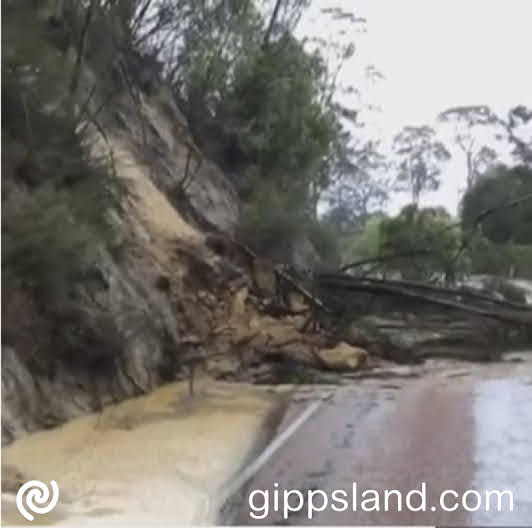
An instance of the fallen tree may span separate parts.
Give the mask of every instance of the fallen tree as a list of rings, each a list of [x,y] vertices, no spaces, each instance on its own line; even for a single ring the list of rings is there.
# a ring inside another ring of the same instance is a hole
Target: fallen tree
[[[457,299],[465,299],[513,310],[528,312],[532,312],[532,305],[515,302],[501,299],[488,295],[481,290],[476,291],[472,288],[467,289],[459,287],[455,288],[436,285],[417,281],[399,280],[390,280],[366,277],[355,277],[342,273],[320,273],[316,275],[317,283],[323,285],[325,281],[330,280],[339,284],[342,280],[347,284],[371,284],[387,286],[413,292],[421,291],[425,291],[446,297],[453,297]]]
[[[290,379],[297,374],[306,379],[308,368],[324,370],[322,363],[313,351],[336,346],[341,343],[368,351],[370,357],[380,357],[400,363],[417,363],[428,357],[442,357],[486,361],[500,358],[503,351],[530,342],[532,335],[532,306],[496,298],[483,290],[456,288],[414,281],[356,277],[346,272],[305,272],[265,259],[243,244],[230,237],[217,234],[211,237],[208,244],[216,253],[229,259],[247,278],[247,289],[239,289],[239,306],[254,307],[255,319],[242,329],[247,311],[240,308],[234,319],[240,338],[233,336],[233,346],[242,352],[236,376],[249,376],[248,370],[257,369],[256,379]],[[300,300],[293,307],[291,300],[292,293]],[[363,320],[369,316],[374,322],[368,326]],[[266,364],[271,366],[273,374],[266,369]]]
[[[426,284],[407,281],[390,281],[382,279],[355,278],[341,273],[320,273],[315,276],[316,287],[319,292],[331,291],[338,295],[338,291],[349,292],[361,292],[379,295],[395,296],[416,301],[420,303],[430,304],[504,322],[518,324],[532,324],[532,310],[530,306],[494,299],[472,291],[440,287]],[[491,308],[483,307],[470,303],[448,299],[451,295],[457,298],[473,300],[493,304]],[[428,291],[433,294],[420,293],[421,291]]]

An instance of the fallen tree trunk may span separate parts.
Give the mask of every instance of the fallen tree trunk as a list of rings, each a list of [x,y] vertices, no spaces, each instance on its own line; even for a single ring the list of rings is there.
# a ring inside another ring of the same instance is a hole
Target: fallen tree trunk
[[[525,313],[510,306],[503,310],[482,308],[461,302],[444,299],[434,296],[420,293],[410,286],[408,288],[399,286],[392,281],[385,281],[375,282],[362,279],[355,279],[344,275],[330,274],[321,274],[316,277],[317,286],[321,290],[331,290],[338,294],[338,290],[397,296],[450,309],[457,310],[482,317],[493,319],[508,323],[532,325],[532,312]],[[458,290],[456,295],[461,295]]]
[[[316,276],[318,282],[323,279],[331,279],[340,281],[344,280],[350,284],[356,283],[361,284],[365,283],[402,288],[406,288],[410,290],[422,290],[444,295],[470,299],[480,301],[511,310],[523,311],[532,313],[532,305],[523,304],[494,298],[478,292],[434,285],[420,282],[403,280],[384,280],[386,279],[352,277],[346,274],[340,273],[321,273]]]
[[[384,255],[373,257],[348,264],[342,266],[340,269],[341,272],[346,272],[363,266],[369,264],[375,264],[384,263],[392,261],[421,256],[425,256],[430,255],[431,252],[428,250],[420,249],[418,250],[410,251],[402,253],[398,253],[389,255]]]

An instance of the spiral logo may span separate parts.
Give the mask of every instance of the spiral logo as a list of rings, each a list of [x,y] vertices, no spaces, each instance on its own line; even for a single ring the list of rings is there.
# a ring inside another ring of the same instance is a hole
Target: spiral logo
[[[51,511],[56,505],[59,498],[59,489],[56,480],[50,480],[52,495],[50,499],[50,488],[44,483],[37,480],[31,480],[21,486],[17,493],[16,500],[17,507],[19,511],[27,520],[34,521],[34,516],[28,512],[28,508],[32,512],[38,514],[45,514]]]

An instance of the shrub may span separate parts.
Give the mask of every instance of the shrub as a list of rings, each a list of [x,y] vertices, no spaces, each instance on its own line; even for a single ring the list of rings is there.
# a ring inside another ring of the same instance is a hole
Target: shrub
[[[288,263],[292,257],[293,246],[297,239],[307,238],[314,248],[323,262],[334,265],[339,263],[339,249],[338,240],[333,226],[327,222],[312,217],[300,201],[300,195],[293,193],[280,193],[274,184],[261,182],[256,188],[244,207],[240,221],[239,234],[247,243],[261,254],[277,258]]]
[[[10,29],[2,34],[4,48],[2,86],[2,140],[4,185],[2,223],[2,246],[3,286],[8,289],[25,288],[44,290],[54,289],[80,277],[96,258],[98,252],[111,233],[107,214],[110,208],[118,205],[117,183],[107,170],[89,156],[84,140],[77,131],[79,121],[75,116],[75,101],[69,96],[70,68],[66,60],[47,37],[46,22],[40,21],[37,10],[22,2],[7,10],[2,25]],[[31,35],[26,34],[28,26],[34,30]]]
[[[466,265],[463,254],[460,250],[462,235],[460,228],[443,208],[430,208],[418,209],[415,205],[407,206],[395,217],[384,220],[380,223],[379,236],[379,255],[412,255],[409,259],[391,261],[390,268],[399,271],[404,279],[428,280],[435,275],[443,275],[447,281],[453,281],[457,273],[463,269]]]
[[[15,206],[8,204],[4,209],[2,231],[2,249],[3,287],[7,289],[22,288],[48,290],[80,278],[96,259],[98,250],[105,241],[105,232],[95,228],[94,224],[80,222],[73,211],[73,196],[67,191],[58,191],[47,186],[23,197]]]
[[[282,195],[273,185],[262,184],[258,185],[245,205],[242,212],[240,224],[240,234],[247,243],[258,251],[270,255],[274,254],[286,258],[290,253],[291,243],[301,232],[305,217],[297,200],[289,195]]]
[[[478,236],[474,238],[469,250],[469,255],[471,262],[471,273],[508,276],[512,274],[517,277],[532,278],[532,246],[528,245],[504,244],[498,244],[491,242],[485,237]]]

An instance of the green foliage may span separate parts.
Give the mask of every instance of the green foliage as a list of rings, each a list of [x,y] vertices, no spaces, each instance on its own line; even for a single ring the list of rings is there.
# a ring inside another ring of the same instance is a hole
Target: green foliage
[[[477,137],[482,128],[488,126],[493,127],[497,122],[497,118],[493,111],[488,107],[483,105],[452,107],[441,113],[438,118],[441,122],[452,124],[454,131],[454,144],[462,151],[466,158],[467,168],[467,177],[466,181],[467,189],[471,187],[478,177],[481,172],[494,163],[497,158],[497,154],[492,148],[482,144]]]
[[[511,168],[499,165],[482,176],[468,192],[464,195],[461,214],[465,228],[476,228],[476,219],[487,210],[498,208],[484,218],[480,224],[480,230],[487,239],[496,244],[532,244],[532,198],[510,207],[499,208],[532,193],[532,169],[522,166]]]
[[[46,27],[34,9],[27,6],[28,2],[22,2],[19,6],[6,9],[2,16],[2,98],[4,105],[2,119],[3,130],[6,127],[23,126],[25,132],[30,133],[32,127],[26,121],[23,105],[38,109],[41,104],[58,105],[59,101],[66,103],[68,84],[64,79],[68,76],[68,65],[64,57],[52,44],[48,39]],[[60,107],[64,115],[72,110],[67,103]]]
[[[73,196],[68,192],[60,192],[50,187],[44,187],[33,193],[26,196],[14,207],[9,207],[4,210],[2,231],[2,249],[3,287],[8,290],[22,288],[38,289],[40,291],[58,289],[63,284],[80,279],[82,275],[96,259],[98,250],[104,239],[90,224],[80,224],[73,216]]]
[[[229,129],[235,132],[239,146],[248,160],[259,167],[264,178],[273,179],[279,188],[297,190],[305,199],[310,180],[317,177],[322,159],[328,154],[335,131],[335,118],[320,106],[317,81],[323,66],[319,57],[309,56],[295,39],[287,37],[272,51],[262,51],[250,56],[236,68],[235,79],[218,113],[228,116]]]
[[[286,261],[290,259],[293,243],[301,237],[306,237],[312,244],[324,262],[333,263],[339,263],[339,247],[336,232],[330,224],[308,216],[297,195],[288,193],[284,194],[279,193],[274,185],[261,182],[257,187],[242,211],[240,227],[240,236],[258,251],[277,256]]]
[[[468,250],[469,257],[471,262],[471,272],[477,274],[483,274],[505,276],[513,276],[532,279],[532,245],[500,244],[493,243],[481,235],[474,236],[474,238]]]
[[[8,289],[29,288],[41,291],[58,288],[81,276],[94,260],[99,249],[111,234],[107,213],[110,207],[117,205],[117,186],[105,169],[89,157],[82,139],[76,131],[78,124],[73,112],[76,102],[69,95],[70,68],[64,57],[48,38],[46,22],[42,22],[40,13],[27,2],[10,8],[4,12],[2,41],[4,54],[2,85],[2,140],[4,185],[2,223],[2,248],[3,286]]]
[[[177,47],[176,43],[172,44],[174,49],[163,48],[163,56],[167,57],[171,65],[169,80],[187,103],[194,113],[202,110],[213,113],[223,99],[234,75],[235,62],[247,54],[255,53],[260,48],[261,40],[262,19],[253,2],[246,0],[238,0],[215,2],[209,1],[203,2],[202,9],[197,9],[197,3],[193,0],[178,0],[177,4],[181,7],[180,11],[173,11],[176,6],[169,8],[166,13],[172,10],[175,16],[165,15],[170,22],[170,28],[164,28],[163,32],[174,32],[183,34],[182,47]]]
[[[298,205],[298,199],[292,195],[279,193],[273,185],[262,183],[257,187],[244,207],[241,216],[240,229],[241,235],[255,247],[267,251],[274,248],[279,248],[284,252],[288,252],[291,241],[299,234],[300,227],[304,220],[304,213]]]
[[[197,141],[234,179],[242,198],[249,203],[244,212],[242,230],[247,233],[254,232],[259,245],[266,247],[282,231],[287,238],[315,219],[320,194],[329,182],[326,166],[340,129],[339,120],[333,108],[331,90],[326,63],[318,52],[310,53],[291,31],[293,21],[299,17],[306,2],[284,0],[279,3],[279,9],[268,20],[258,2],[240,0],[203,3],[202,9],[197,9],[197,3],[189,0],[178,0],[181,12],[173,11],[166,31],[182,34],[182,40],[171,48],[163,47],[162,56],[170,56],[169,77],[182,108],[188,116]],[[298,229],[292,228],[294,222],[301,224]]]
[[[461,259],[457,259],[461,245],[461,232],[459,228],[443,207],[419,209],[415,206],[407,206],[394,218],[384,220],[380,225],[380,255],[411,254],[411,258],[395,261],[390,264],[392,269],[400,271],[403,278],[421,280],[427,280],[434,276],[443,275],[447,281],[452,281],[459,270],[463,269],[466,263]]]
[[[344,235],[358,231],[363,228],[366,222],[375,212],[380,210],[389,197],[390,183],[387,176],[389,167],[385,157],[379,150],[379,142],[369,141],[357,149],[348,143],[351,139],[350,134],[346,139],[343,134],[337,144],[335,160],[331,167],[332,177],[332,182],[324,195],[330,208],[324,216],[335,225],[339,234]]]
[[[367,220],[361,233],[347,237],[342,240],[342,260],[345,264],[373,258],[379,255],[381,244],[381,223],[386,220],[386,216],[379,214],[374,214]]]
[[[394,150],[399,159],[397,179],[399,190],[410,190],[412,194],[412,202],[416,205],[422,192],[437,190],[439,186],[440,164],[450,159],[450,153],[443,144],[435,139],[435,131],[427,126],[413,127],[408,125],[394,139]]]

